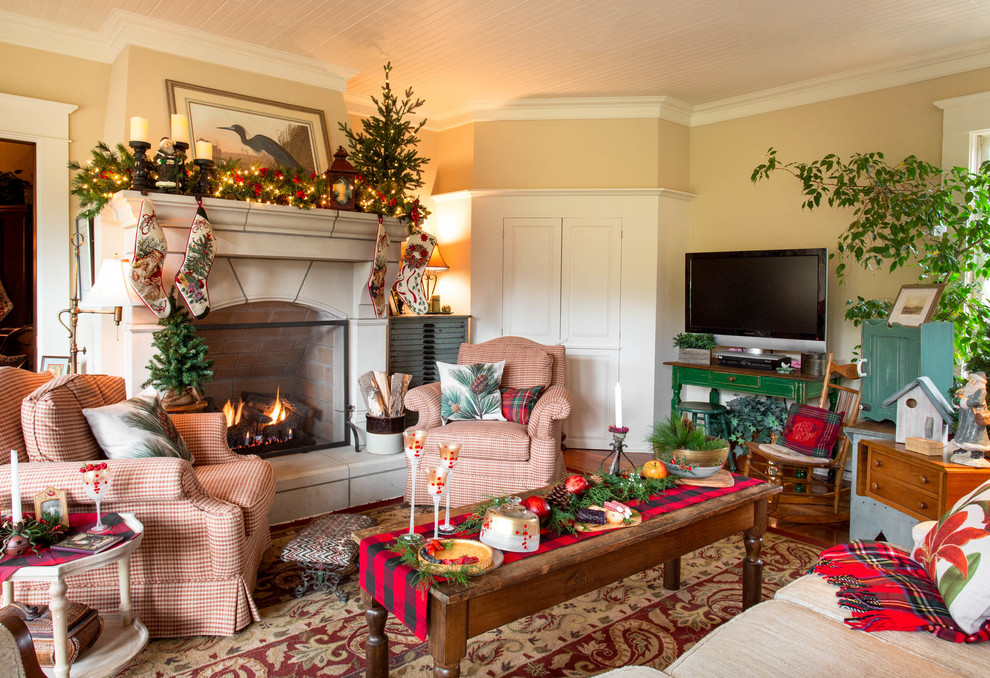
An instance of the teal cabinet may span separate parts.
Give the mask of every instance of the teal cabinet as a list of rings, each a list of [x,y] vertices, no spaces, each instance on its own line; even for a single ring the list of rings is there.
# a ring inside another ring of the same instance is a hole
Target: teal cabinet
[[[946,322],[925,323],[918,327],[905,327],[898,324],[888,326],[884,319],[864,321],[862,328],[862,343],[861,354],[865,364],[861,387],[862,418],[875,421],[896,420],[896,403],[884,408],[881,403],[917,376],[928,376],[948,400],[953,378],[953,324]]]

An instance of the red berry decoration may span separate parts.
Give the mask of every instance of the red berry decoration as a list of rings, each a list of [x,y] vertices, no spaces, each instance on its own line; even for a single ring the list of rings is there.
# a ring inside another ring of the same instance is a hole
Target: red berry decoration
[[[528,510],[536,514],[539,518],[541,522],[545,521],[550,515],[550,506],[548,502],[543,496],[533,495],[523,499],[522,505]]]
[[[575,474],[566,479],[564,486],[567,491],[574,495],[579,495],[586,491],[589,487],[589,484],[587,480],[584,476]]]

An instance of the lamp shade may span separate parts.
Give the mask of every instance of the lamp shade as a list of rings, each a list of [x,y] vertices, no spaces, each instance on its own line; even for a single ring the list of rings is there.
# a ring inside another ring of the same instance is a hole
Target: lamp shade
[[[80,308],[94,310],[109,308],[141,305],[141,300],[128,283],[126,277],[129,266],[129,260],[104,259],[92,288],[83,297],[78,304]]]
[[[436,272],[447,271],[449,267],[441,255],[439,245],[436,245],[427,264],[426,269],[428,271],[432,271]]]

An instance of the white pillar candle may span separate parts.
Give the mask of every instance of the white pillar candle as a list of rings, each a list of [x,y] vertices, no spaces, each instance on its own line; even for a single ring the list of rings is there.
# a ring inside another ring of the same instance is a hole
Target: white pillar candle
[[[618,381],[615,388],[615,425],[618,429],[622,427],[622,414],[621,391],[621,386]]]
[[[16,450],[11,450],[10,475],[12,506],[12,522],[17,523],[22,521],[22,513],[18,466],[18,458]]]
[[[133,141],[148,143],[148,120],[145,118],[134,116],[130,118],[130,140]]]
[[[195,154],[196,158],[204,160],[213,160],[213,147],[212,142],[204,139],[200,139],[196,141],[195,150]]]
[[[170,122],[171,140],[174,142],[180,142],[188,145],[190,142],[189,130],[187,117],[184,114],[170,114]]]

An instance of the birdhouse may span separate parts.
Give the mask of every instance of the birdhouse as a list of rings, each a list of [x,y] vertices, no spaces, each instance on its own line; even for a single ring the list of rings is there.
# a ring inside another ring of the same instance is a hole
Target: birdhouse
[[[334,160],[326,174],[331,189],[332,205],[341,210],[355,210],[355,180],[358,173],[347,160],[347,153],[340,145],[334,156]]]
[[[916,437],[947,443],[949,426],[953,420],[953,408],[928,377],[923,376],[914,379],[883,402],[883,407],[889,407],[896,402],[897,414],[895,439],[897,443],[904,443],[907,437]]]

